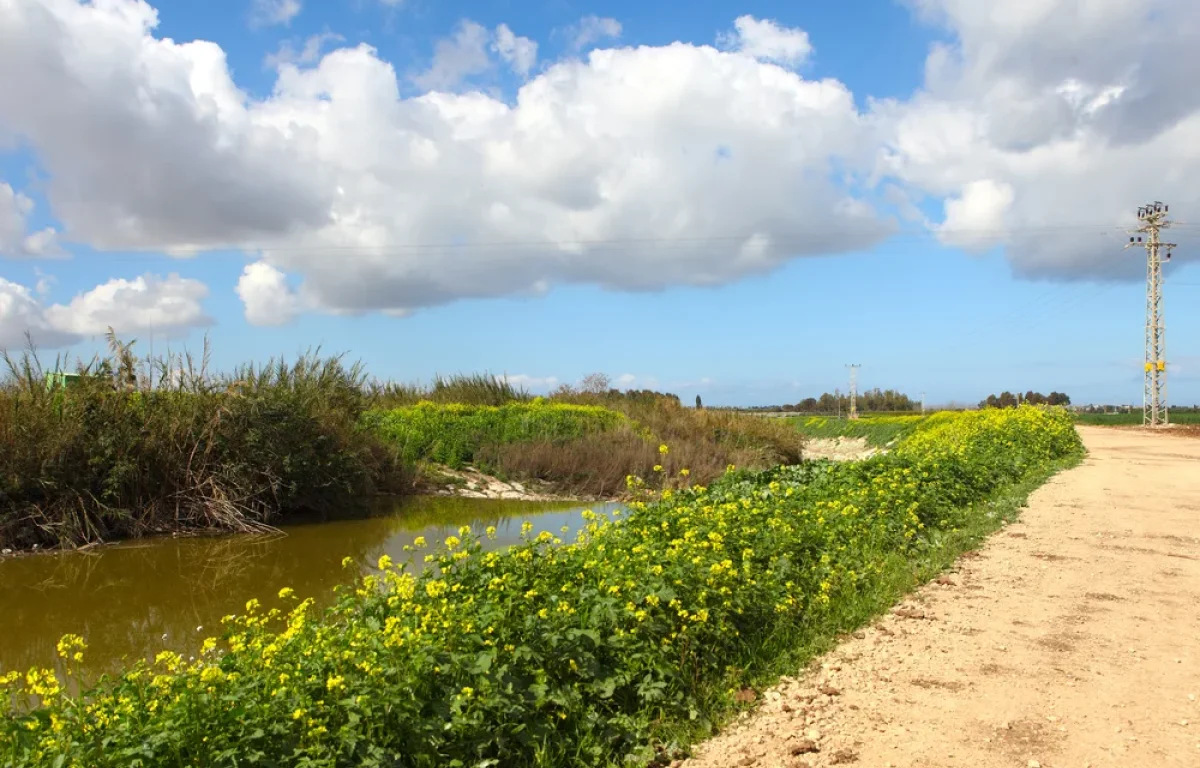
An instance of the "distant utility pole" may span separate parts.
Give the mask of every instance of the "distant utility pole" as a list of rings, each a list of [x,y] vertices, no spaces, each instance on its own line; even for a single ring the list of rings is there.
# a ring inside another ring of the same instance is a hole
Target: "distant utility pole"
[[[857,385],[857,372],[861,365],[859,364],[849,364],[846,366],[850,371],[850,404],[849,419],[854,420],[858,420],[858,414],[856,405]]]
[[[1146,306],[1143,417],[1143,425],[1154,427],[1169,424],[1166,383],[1165,326],[1162,310],[1162,263],[1171,259],[1171,250],[1177,244],[1160,242],[1160,230],[1169,228],[1171,224],[1167,217],[1169,207],[1158,201],[1139,207],[1137,214],[1140,226],[1131,232],[1130,240],[1126,247],[1144,247],[1147,253],[1147,301]],[[1166,250],[1165,259],[1160,258],[1160,250]]]
[[[926,393],[921,391],[920,395],[921,409],[921,413],[924,414],[926,410]]]
[[[835,388],[835,399],[837,406],[837,417],[840,421],[841,417],[841,409],[840,390]]]

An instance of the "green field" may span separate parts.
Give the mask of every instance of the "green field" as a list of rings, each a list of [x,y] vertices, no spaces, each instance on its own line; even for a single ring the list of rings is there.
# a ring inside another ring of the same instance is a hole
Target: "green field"
[[[1113,413],[1109,414],[1095,413],[1079,413],[1074,415],[1076,422],[1084,425],[1127,426],[1141,425],[1143,421],[1143,415],[1140,410],[1124,413]],[[1169,422],[1179,424],[1200,424],[1200,411],[1173,411],[1169,412]]]
[[[885,447],[916,429],[925,417],[913,414],[909,415],[864,415],[856,420],[819,416],[802,416],[787,419],[806,437],[813,438],[864,437],[869,444],[876,447]]]
[[[531,402],[513,402],[498,406],[453,404],[441,405],[430,402],[420,402],[413,406],[368,413],[365,419],[372,429],[398,448],[406,461],[431,460],[457,468],[474,460],[478,451],[485,445],[540,441],[559,441],[580,438],[589,434],[613,430],[627,422],[622,414],[597,406],[549,403],[540,398]]]

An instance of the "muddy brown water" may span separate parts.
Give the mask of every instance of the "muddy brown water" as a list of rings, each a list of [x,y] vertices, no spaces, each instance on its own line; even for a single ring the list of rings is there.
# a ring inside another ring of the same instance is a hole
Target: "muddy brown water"
[[[611,514],[618,505],[569,502],[536,502],[446,497],[419,497],[392,503],[368,517],[284,526],[279,534],[149,539],[85,551],[44,553],[0,560],[0,672],[56,665],[56,643],[64,633],[83,635],[89,645],[83,671],[85,679],[116,671],[138,658],[151,658],[163,649],[193,655],[205,637],[221,635],[221,617],[244,612],[246,601],[256,597],[266,607],[278,604],[277,592],[291,586],[300,597],[312,597],[323,603],[332,600],[334,587],[373,571],[381,554],[400,562],[411,556],[403,550],[421,535],[432,545],[468,525],[481,536],[489,525],[497,528],[495,540],[483,540],[486,549],[502,549],[519,542],[522,523],[530,521],[535,532],[572,533],[580,526],[584,509]],[[354,560],[348,569],[341,564],[347,556]]]

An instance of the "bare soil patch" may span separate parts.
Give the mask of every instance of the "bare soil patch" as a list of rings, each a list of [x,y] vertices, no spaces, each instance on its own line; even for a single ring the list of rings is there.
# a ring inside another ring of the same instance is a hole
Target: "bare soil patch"
[[[806,441],[804,449],[804,458],[809,459],[828,459],[836,461],[851,461],[865,459],[885,451],[881,449],[870,446],[865,438],[859,437],[838,437],[836,438],[811,438]]]

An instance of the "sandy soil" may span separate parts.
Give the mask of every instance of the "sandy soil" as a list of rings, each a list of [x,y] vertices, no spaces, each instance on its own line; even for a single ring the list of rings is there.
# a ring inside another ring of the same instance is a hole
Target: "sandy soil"
[[[1200,442],[1146,431],[1080,427],[1090,455],[1080,467],[1057,476],[1034,494],[1020,520],[994,536],[977,554],[960,559],[954,571],[913,595],[910,601],[838,647],[799,676],[764,694],[761,708],[699,748],[686,767],[856,765],[876,768],[1154,766],[1200,766],[1200,447]]]
[[[884,451],[869,445],[865,438],[859,437],[839,437],[835,438],[810,438],[806,440],[804,448],[804,459],[830,459],[836,461],[848,461],[864,459]]]

